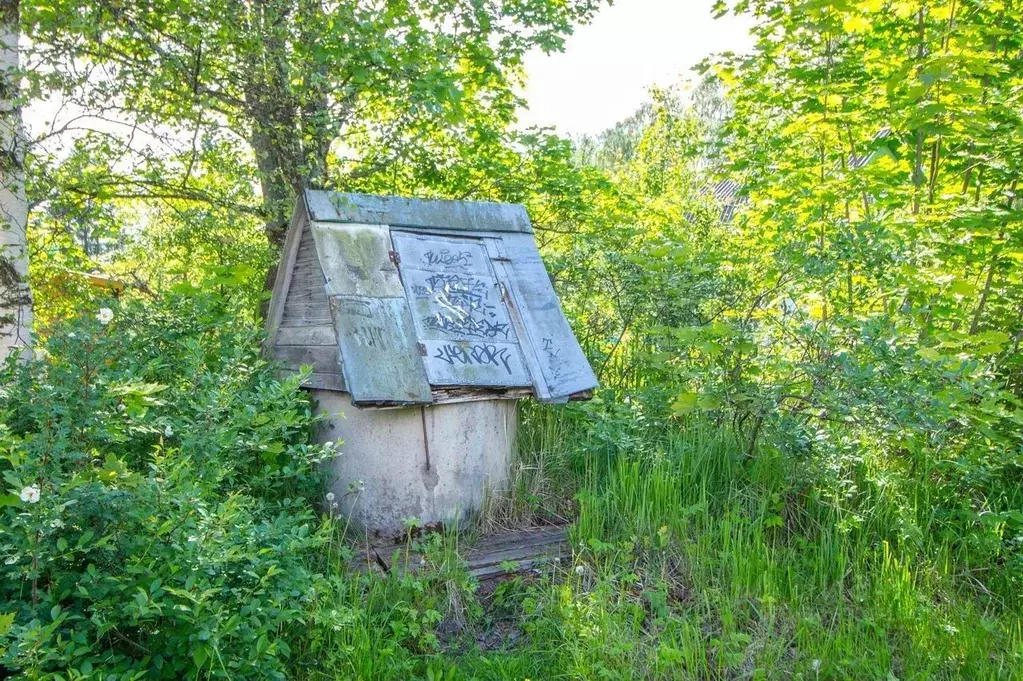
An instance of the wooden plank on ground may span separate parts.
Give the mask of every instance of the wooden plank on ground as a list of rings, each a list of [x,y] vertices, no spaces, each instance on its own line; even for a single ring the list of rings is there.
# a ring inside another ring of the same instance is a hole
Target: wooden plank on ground
[[[546,565],[564,563],[571,559],[571,549],[568,543],[566,526],[548,526],[505,532],[484,537],[464,549],[462,556],[470,573],[482,582],[532,571]],[[390,572],[396,567],[392,563],[397,556],[399,570],[420,570],[422,555],[414,551],[406,552],[405,544],[366,547],[356,556],[354,568],[375,572]]]

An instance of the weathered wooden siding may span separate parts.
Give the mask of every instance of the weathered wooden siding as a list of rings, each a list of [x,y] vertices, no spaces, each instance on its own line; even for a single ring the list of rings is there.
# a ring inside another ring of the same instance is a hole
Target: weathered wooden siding
[[[302,225],[302,232],[280,323],[274,341],[273,356],[294,371],[305,365],[313,366],[314,372],[303,384],[311,387],[325,387],[331,389],[343,389],[344,385],[335,331],[326,293],[326,282],[318,258],[315,243],[307,222]]]
[[[306,226],[302,235],[288,293],[286,298],[280,327],[331,326],[332,320],[329,311],[326,292],[326,282],[317,257],[316,246],[310,229]]]

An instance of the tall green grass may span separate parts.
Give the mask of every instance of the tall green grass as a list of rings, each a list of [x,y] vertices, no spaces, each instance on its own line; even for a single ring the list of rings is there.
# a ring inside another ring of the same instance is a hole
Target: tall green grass
[[[655,453],[637,457],[621,451],[604,476],[593,477],[581,495],[575,534],[585,560],[594,564],[598,581],[619,582],[622,575],[638,575],[645,588],[666,588],[686,595],[666,613],[667,620],[697,628],[702,636],[679,639],[686,661],[677,671],[689,678],[882,678],[1021,678],[1023,653],[1019,613],[971,598],[949,547],[928,541],[889,543],[898,516],[879,497],[867,521],[855,526],[846,522],[850,514],[864,510],[847,506],[836,498],[794,491],[792,461],[768,449],[749,459],[726,428],[695,421],[670,434]]]
[[[829,490],[794,485],[800,463],[769,446],[749,457],[728,428],[704,420],[645,429],[619,420],[602,421],[584,409],[525,409],[516,486],[492,505],[485,521],[491,528],[570,516],[574,561],[538,578],[512,581],[485,595],[475,590],[450,543],[434,538],[427,570],[411,576],[353,576],[340,558],[332,568],[335,588],[324,595],[301,656],[311,661],[303,678],[411,679],[1023,679],[1023,625],[1011,601],[984,595],[967,580],[959,550],[940,538],[903,539],[904,497],[881,488],[848,499]]]

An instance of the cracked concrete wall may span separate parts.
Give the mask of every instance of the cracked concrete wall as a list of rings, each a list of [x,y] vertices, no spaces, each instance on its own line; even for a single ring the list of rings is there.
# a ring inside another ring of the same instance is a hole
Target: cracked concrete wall
[[[341,442],[339,456],[325,464],[329,470],[328,489],[334,493],[340,515],[379,538],[390,539],[404,535],[404,519],[415,517],[428,526],[459,522],[478,509],[487,490],[502,490],[506,487],[518,421],[515,400],[488,400],[399,409],[361,409],[352,405],[349,394],[326,390],[311,390],[321,409],[331,417],[319,430],[319,442]]]

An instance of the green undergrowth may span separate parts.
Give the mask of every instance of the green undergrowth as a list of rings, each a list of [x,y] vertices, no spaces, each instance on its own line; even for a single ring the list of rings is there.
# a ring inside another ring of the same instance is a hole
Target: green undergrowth
[[[218,305],[195,297],[150,307],[119,305],[110,321],[87,314],[47,338],[42,359],[6,367],[0,377],[0,472],[7,490],[0,498],[0,674],[57,681],[153,679],[425,679],[432,681],[515,679],[1021,679],[1023,670],[1017,494],[1010,477],[970,488],[942,472],[929,448],[889,450],[877,443],[837,451],[825,437],[809,444],[786,434],[782,420],[766,428],[753,449],[711,410],[681,417],[658,414],[656,397],[604,390],[592,402],[552,407],[525,404],[511,489],[493,496],[477,523],[459,533],[421,535],[397,562],[415,567],[386,574],[358,569],[359,542],[344,519],[324,514],[316,463],[333,453],[308,441],[316,420],[296,378],[283,381],[259,354],[258,334]],[[471,578],[460,555],[475,534],[553,522],[569,525],[570,559],[534,571],[485,585]],[[960,499],[959,489],[990,489],[985,498]],[[186,326],[173,311],[189,305],[193,321]]]
[[[516,482],[510,496],[495,501],[481,527],[492,528],[572,516],[573,562],[482,589],[466,575],[454,536],[427,539],[423,569],[406,575],[352,577],[345,561],[350,555],[343,542],[334,544],[332,572],[337,583],[302,654],[309,662],[303,678],[548,679],[1023,679],[1023,631],[1016,602],[986,586],[951,543],[902,541],[887,525],[897,519],[881,493],[850,501],[800,484],[799,464],[769,446],[749,457],[724,427],[704,420],[647,429],[615,426],[597,415],[597,406],[565,409],[525,409]]]

